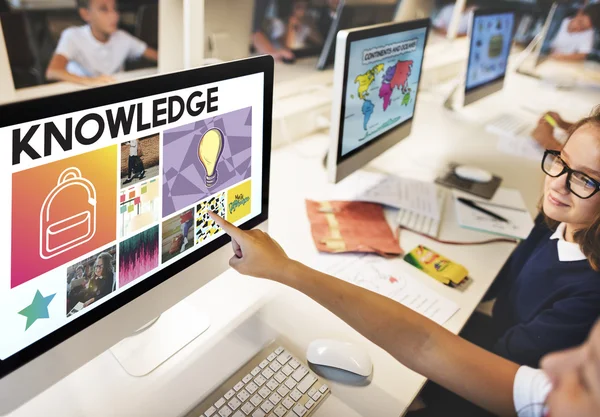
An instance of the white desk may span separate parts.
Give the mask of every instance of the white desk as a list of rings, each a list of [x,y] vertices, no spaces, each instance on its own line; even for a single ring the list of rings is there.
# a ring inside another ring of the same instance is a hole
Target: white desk
[[[368,350],[374,363],[374,373],[371,385],[359,388],[331,383],[333,395],[323,406],[319,415],[334,417],[342,415],[350,417],[397,417],[404,413],[426,380],[407,369],[334,316],[303,295],[269,282],[242,277],[229,271],[189,297],[188,301],[211,315],[212,325],[208,331],[147,377],[135,378],[126,374],[108,351],[93,360],[13,413],[10,417],[41,416],[179,416],[191,408],[259,350],[268,341],[277,337],[301,358],[310,340],[320,337],[335,337],[359,343]],[[484,132],[479,124],[464,122],[469,118],[484,120],[483,114],[491,108],[496,112],[509,110],[504,106],[526,93],[536,91],[537,81],[517,75],[511,77],[506,94],[485,100],[465,113],[452,113],[441,107],[442,98],[429,93],[420,96],[413,136],[371,163],[369,167],[425,179],[434,177],[437,170],[451,160],[464,163],[475,163],[503,176],[505,186],[518,188],[522,191],[529,209],[533,213],[540,194],[542,175],[537,162],[511,158],[496,151],[496,138]],[[294,258],[307,262],[317,254],[311,240],[303,199],[316,193],[325,193],[333,187],[325,182],[326,175],[320,164],[327,142],[327,136],[317,135],[275,151],[272,158],[272,183],[270,225],[271,233]],[[463,327],[512,249],[512,245],[502,244],[464,248],[442,245],[403,231],[400,244],[406,251],[422,242],[468,267],[473,283],[464,294],[444,286],[414,270],[414,275],[423,278],[422,282],[461,305],[460,311],[445,324],[448,329],[456,333]],[[482,234],[461,229],[454,222],[453,205],[447,203],[440,237],[467,240],[483,238]],[[594,102],[598,100],[581,93],[576,100]],[[565,101],[555,109],[570,114]]]
[[[7,102],[28,100],[33,99],[72,92],[91,88],[82,85],[66,82],[58,82],[54,83],[14,90],[14,97],[0,95],[0,104]],[[157,68],[155,67],[123,72],[113,75],[117,83],[148,77],[157,74]]]

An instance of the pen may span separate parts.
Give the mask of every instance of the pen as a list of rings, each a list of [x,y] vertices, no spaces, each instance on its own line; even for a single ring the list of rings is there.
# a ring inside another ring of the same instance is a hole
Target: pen
[[[458,196],[458,201],[467,206],[486,214],[495,219],[506,223],[509,223],[509,221],[503,217],[500,216],[490,211],[483,208],[478,205],[473,201],[465,198],[459,197]]]
[[[549,114],[545,114],[544,117],[545,120],[554,128],[558,127],[558,124],[555,119],[550,116]]]

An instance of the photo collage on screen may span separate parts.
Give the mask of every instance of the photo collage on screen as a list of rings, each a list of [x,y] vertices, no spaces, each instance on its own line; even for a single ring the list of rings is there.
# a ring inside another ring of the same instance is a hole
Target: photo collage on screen
[[[11,289],[15,289],[50,271],[48,281],[55,280],[56,271],[61,270],[62,283],[55,281],[44,289],[36,289],[35,298],[19,312],[25,331],[46,314],[51,303],[64,303],[64,318],[76,317],[112,295],[186,256],[215,239],[221,230],[207,214],[212,210],[233,223],[251,216],[252,198],[251,168],[252,146],[252,107],[246,107],[212,117],[202,116],[193,122],[175,127],[168,127],[156,134],[126,141],[17,172],[12,175]],[[50,294],[48,288],[62,288],[66,292]]]

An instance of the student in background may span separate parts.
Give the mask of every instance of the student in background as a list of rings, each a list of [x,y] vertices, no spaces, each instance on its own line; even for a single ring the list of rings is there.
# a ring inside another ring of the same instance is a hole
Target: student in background
[[[253,31],[252,40],[254,47],[258,53],[271,55],[276,61],[293,62],[295,58],[294,54],[289,48],[285,47],[285,39],[287,32],[287,26],[288,20],[292,13],[292,2],[289,0],[256,0],[253,22]]]
[[[431,24],[436,32],[446,35],[449,29],[453,17],[455,6],[455,2],[443,6]],[[465,9],[461,14],[459,25],[457,31],[457,36],[466,36],[468,31],[469,21],[471,12],[475,10],[476,7],[473,1],[467,1]]]
[[[575,62],[585,60],[587,56],[593,51],[595,36],[595,28],[600,27],[600,4],[591,4],[582,9],[573,17],[564,19],[556,36],[551,44],[551,58],[558,60]]]
[[[106,84],[113,81],[112,75],[122,71],[126,60],[145,58],[157,62],[157,51],[149,47],[143,42],[124,31],[118,29],[119,14],[117,8],[116,0],[78,0],[79,13],[81,17],[87,24],[83,26],[66,29],[62,34],[55,52],[46,72],[46,77],[50,80],[62,80],[92,86]]]
[[[407,367],[496,415],[527,417],[597,417],[600,413],[600,323],[595,326],[588,339],[578,348],[545,358],[541,370],[519,365],[483,349],[457,336],[425,317],[386,297],[314,270],[288,258],[282,248],[265,233],[259,230],[243,231],[210,212],[211,217],[231,236],[234,256],[230,260],[231,267],[246,275],[273,280],[302,292],[329,310]],[[468,416],[446,408],[441,416]]]
[[[531,134],[531,136],[535,139],[537,143],[545,149],[554,150],[561,150],[563,146],[563,140],[554,133],[556,128],[563,132],[569,132],[575,124],[565,121],[557,112],[549,111],[540,118],[537,125]]]

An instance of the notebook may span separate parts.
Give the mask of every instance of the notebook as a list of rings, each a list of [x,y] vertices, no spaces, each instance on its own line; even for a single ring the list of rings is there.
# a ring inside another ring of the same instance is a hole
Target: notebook
[[[515,189],[503,188],[499,188],[491,200],[474,197],[467,193],[456,190],[453,190],[453,197],[455,205],[457,220],[461,227],[493,234],[522,240],[526,238],[534,227],[534,222],[525,204],[520,192]],[[497,220],[490,216],[464,204],[458,201],[456,197],[462,197],[473,201],[479,206],[508,220],[508,223]]]

